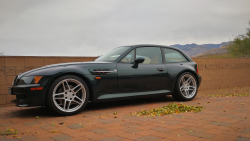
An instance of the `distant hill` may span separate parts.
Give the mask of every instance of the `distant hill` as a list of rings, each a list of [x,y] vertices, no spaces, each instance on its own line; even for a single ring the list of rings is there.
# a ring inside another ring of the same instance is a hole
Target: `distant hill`
[[[193,57],[197,57],[207,55],[214,54],[218,54],[227,53],[227,49],[225,47],[221,47],[219,48],[213,48],[204,52],[205,53],[200,53],[196,55],[192,56]]]
[[[182,50],[188,55],[191,57],[197,56],[197,55],[205,52],[211,49],[220,48],[220,47],[224,47],[230,42],[223,42],[220,44],[206,44],[198,45],[194,43],[193,44],[179,45],[181,44],[169,45],[172,47],[176,47]]]

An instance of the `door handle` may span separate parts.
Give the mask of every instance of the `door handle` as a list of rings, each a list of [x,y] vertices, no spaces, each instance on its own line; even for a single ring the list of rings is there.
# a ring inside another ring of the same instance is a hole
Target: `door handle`
[[[158,71],[164,71],[164,68],[157,68]]]

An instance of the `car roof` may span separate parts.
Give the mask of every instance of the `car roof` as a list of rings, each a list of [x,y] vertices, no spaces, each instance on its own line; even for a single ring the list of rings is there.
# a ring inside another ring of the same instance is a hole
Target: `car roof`
[[[134,48],[139,47],[150,47],[148,46],[153,47],[162,47],[175,49],[179,50],[181,50],[175,47],[172,47],[163,45],[149,44],[138,44],[136,45],[128,45],[127,48],[129,46]]]

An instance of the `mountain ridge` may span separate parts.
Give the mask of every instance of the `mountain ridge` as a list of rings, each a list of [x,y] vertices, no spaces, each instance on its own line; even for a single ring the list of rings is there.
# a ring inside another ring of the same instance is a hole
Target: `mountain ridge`
[[[224,47],[230,42],[223,42],[219,44],[203,44],[199,45],[194,43],[190,44],[181,45],[179,44],[170,45],[171,47],[175,47],[180,49],[184,51],[187,55],[191,57],[195,56],[199,54],[201,54],[211,49],[216,48]]]

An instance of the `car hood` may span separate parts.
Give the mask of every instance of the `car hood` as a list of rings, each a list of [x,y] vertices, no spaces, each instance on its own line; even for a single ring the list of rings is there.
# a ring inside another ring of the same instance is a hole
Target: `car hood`
[[[19,74],[18,75],[19,79],[20,78],[29,73],[39,70],[50,68],[55,67],[59,67],[63,66],[66,67],[64,66],[79,65],[84,65],[88,66],[86,65],[96,64],[94,65],[98,64],[109,63],[113,63],[111,62],[102,62],[93,61],[89,62],[75,62],[67,63],[63,63],[48,65],[38,68],[32,70]]]

